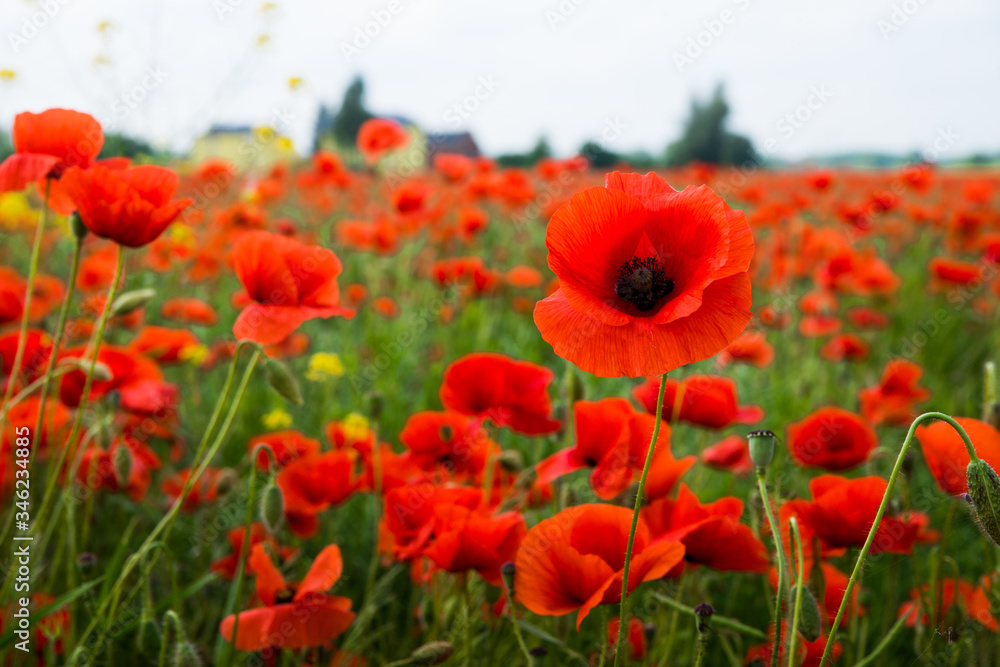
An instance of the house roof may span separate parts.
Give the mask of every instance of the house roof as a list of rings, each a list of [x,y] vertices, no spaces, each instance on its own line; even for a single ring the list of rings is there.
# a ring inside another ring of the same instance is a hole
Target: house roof
[[[470,132],[466,131],[455,133],[432,133],[427,136],[427,148],[428,158],[432,159],[439,154],[458,154],[470,157],[480,157],[480,151]]]

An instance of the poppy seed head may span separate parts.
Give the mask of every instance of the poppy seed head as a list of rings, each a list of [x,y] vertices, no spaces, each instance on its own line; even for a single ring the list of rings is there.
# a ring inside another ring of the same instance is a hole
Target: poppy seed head
[[[615,287],[615,292],[618,297],[632,304],[640,311],[649,311],[658,306],[662,299],[671,293],[674,288],[674,281],[666,275],[664,268],[657,256],[650,256],[645,258],[634,257],[620,266]]]

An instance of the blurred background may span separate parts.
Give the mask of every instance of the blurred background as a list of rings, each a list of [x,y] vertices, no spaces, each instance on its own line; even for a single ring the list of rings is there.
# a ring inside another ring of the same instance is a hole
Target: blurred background
[[[1000,155],[1000,125],[996,121],[1000,59],[1000,4],[992,0],[844,0],[834,3],[744,0],[714,0],[692,3],[645,0],[508,0],[492,3],[457,0],[379,0],[362,2],[226,0],[4,0],[0,5],[0,127],[8,128],[16,112],[62,106],[89,112],[101,120],[110,138],[104,154],[202,159],[215,156],[241,161],[233,152],[254,132],[263,146],[252,158],[255,167],[324,146],[350,152],[359,123],[371,115],[395,117],[413,134],[410,160],[429,159],[436,151],[490,155],[509,165],[528,164],[544,156],[586,155],[598,167],[624,160],[642,168],[700,160],[719,163],[894,165],[905,162],[991,163]],[[0,156],[10,149],[8,136],[0,136]]]

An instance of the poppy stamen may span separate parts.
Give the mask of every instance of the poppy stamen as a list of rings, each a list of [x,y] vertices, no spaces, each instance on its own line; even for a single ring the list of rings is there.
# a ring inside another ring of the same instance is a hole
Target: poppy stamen
[[[643,258],[634,257],[620,267],[615,285],[615,292],[618,297],[632,304],[639,310],[644,312],[652,310],[659,304],[661,300],[672,292],[674,288],[674,281],[666,275],[664,268],[658,257],[654,256]]]
[[[286,588],[279,591],[275,594],[275,604],[284,604],[291,603],[294,599],[296,591],[292,588]]]

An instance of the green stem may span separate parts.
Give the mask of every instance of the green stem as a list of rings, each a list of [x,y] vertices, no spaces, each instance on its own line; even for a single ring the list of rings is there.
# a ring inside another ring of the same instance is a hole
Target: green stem
[[[85,356],[90,354],[90,366],[87,373],[72,428],[64,446],[57,457],[55,465],[51,467],[51,472],[40,509],[36,516],[34,526],[43,525],[47,509],[59,477],[59,473],[69,449],[73,446],[80,432],[84,414],[89,403],[89,397],[98,360],[99,353],[107,323],[123,272],[125,255],[122,247],[118,245],[116,267],[114,275],[92,344],[88,346]]]
[[[198,481],[224,441],[236,412],[241,402],[252,373],[261,353],[259,346],[249,361],[228,412],[216,438],[200,466],[192,472],[184,491],[180,494],[168,513],[156,526],[133,556],[128,559],[112,588],[111,592],[94,615],[89,626],[83,634],[84,640],[102,619],[110,607],[112,617],[125,581],[143,554],[162,532],[162,541],[166,540],[175,519],[191,486]],[[234,358],[234,370],[239,347]]]
[[[619,666],[623,661],[623,652],[626,624],[626,609],[630,564],[640,511],[642,504],[645,484],[651,464],[662,420],[664,397],[667,378],[666,372],[661,377],[657,402],[656,417],[650,443],[638,485],[629,535],[625,555],[623,574],[619,620],[619,631],[615,651],[615,667]]]
[[[51,184],[51,179],[46,179],[44,198],[41,216],[35,234],[30,259],[26,286],[26,290],[19,330],[19,338],[13,362],[9,376],[9,381],[3,396],[3,403],[6,404],[10,400],[18,376],[20,372],[27,341],[27,334],[33,297],[34,286],[40,255],[40,248],[48,218],[48,206]]]
[[[775,612],[774,616],[775,630],[771,661],[771,667],[777,667],[781,642],[781,629],[782,603],[784,596],[786,566],[782,541],[780,527],[775,519],[768,495],[765,479],[765,468],[757,468],[756,472],[758,488],[775,545],[776,551],[776,566],[778,579],[775,600]]]
[[[865,667],[875,664],[875,660],[891,643],[895,637],[899,634],[911,612],[919,607],[919,602],[914,602],[901,613],[898,619],[880,643],[875,647],[871,653],[857,663],[854,667]]]
[[[508,585],[506,577],[502,577],[503,583],[507,596],[507,609],[519,647],[524,655],[526,660],[526,665],[532,665],[533,659],[527,646],[520,629],[516,616],[514,607],[515,603],[513,591]]]
[[[947,422],[960,435],[972,461],[979,459],[967,432],[951,417],[939,412],[928,412],[916,418],[910,426],[892,471],[880,505],[871,528],[849,579],[837,614],[831,628],[819,667],[824,667],[828,664],[839,626],[848,605],[853,588],[859,576],[883,516],[890,500],[891,494],[917,427],[924,421],[935,419]]]
[[[463,591],[464,625],[463,631],[464,639],[464,653],[463,664],[467,667],[471,666],[472,640],[471,635],[472,615],[468,575],[464,574],[462,584]]]
[[[795,659],[797,644],[799,623],[803,593],[804,579],[804,561],[802,544],[796,519],[793,517],[790,522],[790,532],[795,546],[797,563],[796,592],[794,604],[792,627],[789,638],[789,667],[795,667]]]

